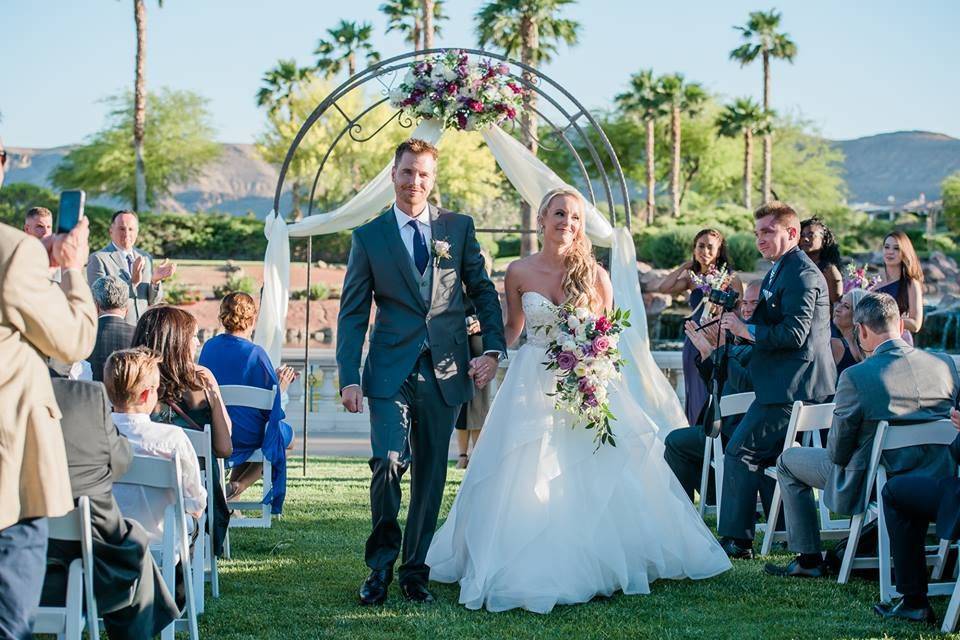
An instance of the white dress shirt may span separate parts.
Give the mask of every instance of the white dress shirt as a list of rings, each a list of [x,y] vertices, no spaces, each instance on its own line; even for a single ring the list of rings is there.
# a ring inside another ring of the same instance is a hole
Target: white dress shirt
[[[175,452],[179,455],[181,470],[181,480],[185,509],[188,514],[202,512],[206,507],[207,494],[202,484],[200,466],[196,453],[189,439],[180,427],[151,421],[147,414],[112,413],[112,419],[119,432],[127,438],[135,455],[172,459]],[[134,485],[114,484],[114,497],[123,516],[138,521],[148,533],[151,544],[161,543],[163,535],[163,515],[166,506],[174,501],[173,493],[169,490]],[[188,517],[188,528],[192,527],[193,519]]]
[[[416,220],[423,236],[427,248],[428,258],[432,253],[431,248],[432,232],[430,224],[429,206],[425,204],[422,211],[418,213],[416,217],[411,217],[399,209],[395,203],[393,209],[399,229],[400,234],[409,255],[413,260],[414,254],[414,230],[409,225],[409,221]]]

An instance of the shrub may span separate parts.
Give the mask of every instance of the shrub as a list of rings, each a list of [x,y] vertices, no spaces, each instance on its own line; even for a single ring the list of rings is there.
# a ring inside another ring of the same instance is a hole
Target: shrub
[[[310,286],[310,300],[327,300],[330,296],[331,290],[329,286],[324,283],[315,283]],[[302,289],[291,292],[290,299],[297,300],[303,300],[307,298],[307,289]]]
[[[757,259],[761,257],[756,247],[755,237],[753,233],[740,232],[732,235],[727,239],[728,253],[731,263],[731,269],[738,271],[755,271]]]
[[[701,227],[685,226],[678,226],[673,228],[661,229],[646,228],[638,234],[636,240],[638,257],[642,260],[650,262],[657,268],[667,268],[674,267],[691,258],[691,249],[693,238]]]
[[[215,298],[220,299],[233,292],[243,292],[253,296],[257,290],[257,283],[251,276],[233,274],[227,277],[225,284],[214,286],[213,291]]]
[[[497,248],[496,257],[515,257],[520,255],[520,246],[521,244],[519,235],[511,235],[500,238],[497,242]]]
[[[197,289],[193,288],[189,288],[184,284],[178,281],[178,276],[175,274],[163,284],[163,294],[164,302],[174,305],[183,305],[195,303],[202,299],[202,293]]]

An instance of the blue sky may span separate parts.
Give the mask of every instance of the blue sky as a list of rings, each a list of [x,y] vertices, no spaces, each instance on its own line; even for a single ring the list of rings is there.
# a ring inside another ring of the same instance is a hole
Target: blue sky
[[[731,25],[743,23],[749,11],[774,6],[783,12],[783,26],[800,47],[795,64],[776,63],[773,70],[773,106],[780,111],[795,111],[814,121],[827,137],[843,139],[889,131],[919,129],[960,136],[960,83],[958,79],[960,3],[955,0],[784,1],[771,5],[743,0],[648,2],[637,0],[582,0],[567,13],[582,23],[581,43],[573,49],[563,48],[546,72],[571,90],[589,108],[604,108],[625,85],[631,72],[651,66],[658,73],[678,71],[723,96],[761,95],[760,66],[741,68],[727,58],[740,39]],[[263,73],[280,58],[295,57],[301,65],[311,62],[316,41],[341,18],[373,21],[376,47],[387,56],[405,49],[398,34],[385,34],[385,21],[377,9],[382,0],[165,0],[163,10],[148,0],[148,87],[188,88],[209,98],[218,140],[250,143],[265,121],[253,98]],[[0,0],[0,114],[0,134],[8,146],[46,147],[79,142],[103,125],[106,108],[99,99],[133,85],[134,26],[131,0]],[[449,19],[437,46],[474,46],[473,17],[483,0],[447,0]]]

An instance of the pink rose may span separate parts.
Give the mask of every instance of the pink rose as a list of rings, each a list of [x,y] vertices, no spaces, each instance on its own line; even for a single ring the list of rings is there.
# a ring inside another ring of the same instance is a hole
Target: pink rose
[[[599,335],[594,338],[592,345],[593,352],[597,354],[604,353],[608,350],[610,346],[610,342],[608,337],[603,335]]]
[[[595,330],[601,333],[606,333],[612,329],[612,323],[604,316],[600,316],[595,323]]]
[[[578,362],[576,355],[569,351],[561,351],[556,358],[557,363],[560,369],[568,371],[574,368]]]

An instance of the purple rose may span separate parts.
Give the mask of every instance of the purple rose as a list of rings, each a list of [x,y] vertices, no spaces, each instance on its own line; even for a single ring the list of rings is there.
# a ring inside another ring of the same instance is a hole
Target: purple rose
[[[578,380],[578,388],[581,393],[588,394],[592,395],[595,390],[593,386],[589,384],[589,380],[585,377],[583,377]]]
[[[592,343],[592,348],[595,354],[605,353],[609,349],[610,345],[609,338],[603,335],[598,335],[600,336],[595,337]]]
[[[559,368],[566,371],[573,369],[578,364],[578,360],[575,354],[569,351],[562,351],[555,357]]]
[[[600,404],[595,395],[591,394],[585,398],[584,404],[590,407],[596,407]]]

